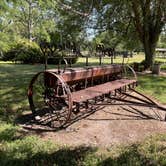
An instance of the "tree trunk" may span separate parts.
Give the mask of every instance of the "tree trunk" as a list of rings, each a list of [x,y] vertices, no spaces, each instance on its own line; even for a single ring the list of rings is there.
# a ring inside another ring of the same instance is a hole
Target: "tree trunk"
[[[155,54],[156,42],[155,44],[150,42],[151,41],[143,43],[145,54],[145,69],[148,69],[153,66],[155,59]]]

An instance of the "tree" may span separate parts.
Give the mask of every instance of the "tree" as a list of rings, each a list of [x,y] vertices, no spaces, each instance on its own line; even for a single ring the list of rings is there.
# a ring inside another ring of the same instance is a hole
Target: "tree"
[[[126,30],[126,34],[129,35],[128,30],[132,27],[138,35],[134,37],[138,38],[140,42],[141,42],[145,52],[145,67],[148,68],[153,65],[155,56],[155,50],[159,37],[166,22],[166,1],[164,0],[113,0],[109,1],[105,0],[100,0],[100,6],[96,3],[96,8],[100,14],[100,22],[102,22],[101,26],[104,26],[106,30],[107,29],[113,29],[120,32],[118,33],[123,35],[123,34]],[[130,33],[130,35],[131,35],[135,33]],[[102,20],[103,20],[104,17],[104,24]]]
[[[70,0],[72,1],[64,0],[60,1],[58,0],[57,3],[56,9],[58,12],[57,26],[58,29],[61,34],[62,41],[63,40],[71,40],[71,41],[79,43],[79,41],[83,41],[83,39],[86,35],[86,29],[85,25],[87,21],[88,17],[89,12],[90,14],[89,8],[90,0],[84,1],[76,1]]]
[[[11,13],[12,13],[13,27],[17,33],[18,34],[22,37],[28,39],[30,40],[28,41],[37,41],[41,39],[39,38],[47,38],[48,36],[49,31],[52,31],[55,27],[56,24],[54,19],[55,13],[53,13],[50,6],[51,0],[44,0],[46,1],[40,0],[41,1],[35,0],[22,0],[20,1],[13,1],[12,6],[11,4],[12,8]],[[56,4],[52,2],[52,5]]]
[[[9,7],[7,1],[3,0],[1,1],[0,2],[0,40],[1,38],[0,43],[0,54],[1,54],[0,56],[3,56],[3,51],[5,51],[9,49],[9,44],[11,40],[11,39],[13,36],[11,33],[11,27],[10,29],[11,24],[11,20],[9,16]]]
[[[102,44],[107,48],[116,48],[116,47],[121,41],[121,39],[117,37],[116,32],[108,31],[109,30],[102,32],[95,36],[96,37],[92,40],[95,40],[95,43],[98,44]]]
[[[145,53],[145,60],[146,68],[147,68],[153,65],[155,56],[155,50],[159,37],[166,22],[166,1],[164,0],[144,0],[140,1],[136,0],[131,0],[131,9],[133,18],[133,22],[139,36],[139,38],[140,40],[143,45]]]

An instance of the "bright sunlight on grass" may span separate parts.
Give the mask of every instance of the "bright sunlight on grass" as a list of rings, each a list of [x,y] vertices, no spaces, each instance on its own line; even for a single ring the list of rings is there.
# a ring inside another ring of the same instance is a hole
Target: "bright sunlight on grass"
[[[161,103],[165,103],[166,105],[166,77],[157,76],[153,75],[139,75],[138,79],[139,83],[138,90],[150,96],[154,96],[152,97],[154,98],[161,102]]]

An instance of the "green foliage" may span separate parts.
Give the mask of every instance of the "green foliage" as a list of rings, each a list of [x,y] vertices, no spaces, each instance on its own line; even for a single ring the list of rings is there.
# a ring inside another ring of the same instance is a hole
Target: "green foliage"
[[[162,64],[161,69],[166,71],[166,65],[163,65]]]
[[[34,39],[39,40],[41,39],[40,35],[46,37],[47,37],[48,33],[47,32],[50,28],[50,26],[53,30],[55,24],[54,23],[52,18],[51,11],[48,15],[46,8],[47,10],[48,5],[45,4],[48,2],[43,3],[43,1],[31,0],[24,0],[20,1],[17,1],[13,2],[13,5],[11,5],[11,11],[14,17],[11,18],[15,21],[13,23],[13,27],[15,27],[16,31],[16,33],[24,38],[29,39],[27,40],[33,41]]]
[[[1,123],[0,128],[0,162],[2,166],[9,165],[36,165],[36,163],[43,164],[47,162],[47,158],[43,155],[48,154],[46,156],[50,154],[51,152],[56,150],[57,148],[55,145],[48,141],[47,142],[41,141],[38,137],[34,136],[24,136],[27,134],[24,131],[17,127],[13,126],[9,124]]]
[[[160,48],[166,48],[166,33],[161,33],[159,40],[157,44],[157,47]]]
[[[0,44],[0,51],[3,51],[1,52],[6,51],[10,48],[9,45],[10,41],[9,37],[6,33],[0,32],[0,39],[1,37]],[[0,58],[2,56],[1,54]]]
[[[139,150],[141,154],[146,154],[146,160],[145,160],[147,164],[158,165],[166,165],[166,143],[165,145],[166,141],[166,136],[162,134],[157,134],[159,135],[148,137],[150,138],[145,139],[145,141],[139,145],[141,146],[138,147],[138,151]]]
[[[40,51],[40,49],[38,45],[34,42],[30,42],[26,40],[20,40],[12,44],[10,49],[8,51],[4,52],[4,55],[3,60],[8,61],[10,60],[15,61],[20,61],[24,63],[37,63],[41,61],[42,55]]]
[[[1,121],[0,122],[1,122],[0,129],[0,142],[10,142],[16,139],[18,135],[17,131],[19,128],[10,124],[7,124]]]
[[[109,1],[105,0],[107,1],[101,1],[97,5],[97,0],[95,4],[96,5],[94,5],[97,11],[98,20],[98,24],[101,25],[102,30],[110,30],[117,33],[117,38],[121,37],[122,39],[122,43],[124,43],[124,47],[128,49],[134,49],[136,46],[136,49],[143,47],[145,52],[146,69],[153,65],[154,61],[155,52],[155,48],[160,34],[165,26],[165,23],[163,18],[166,16],[166,11],[165,9],[166,5],[166,1],[162,0],[160,3],[160,1],[156,1],[150,0],[146,2],[137,0],[125,1],[117,0]]]
[[[1,123],[0,126],[0,162],[2,166],[7,166],[22,165],[26,166],[31,165],[52,165],[67,166],[86,165],[97,164],[98,160],[93,157],[96,155],[92,154],[98,149],[95,148],[83,146],[72,148],[66,147],[64,146],[60,147],[54,143],[49,141],[44,141],[39,138],[35,136],[25,136],[29,133],[27,133],[23,130],[20,128],[13,126],[10,124]]]
[[[56,65],[60,63],[63,64],[65,64],[65,62],[62,57],[63,56],[57,56],[55,57],[48,58],[48,64],[55,64]],[[68,59],[66,55],[64,55],[65,58],[64,58],[67,62],[68,65],[73,64],[74,64],[78,61],[78,57],[69,58],[71,57],[69,57]]]
[[[105,44],[103,45],[107,48],[111,47],[114,48],[119,44],[121,39],[119,38],[118,37],[116,33],[117,32],[106,31],[104,32],[103,32],[97,35],[94,39],[96,44]]]

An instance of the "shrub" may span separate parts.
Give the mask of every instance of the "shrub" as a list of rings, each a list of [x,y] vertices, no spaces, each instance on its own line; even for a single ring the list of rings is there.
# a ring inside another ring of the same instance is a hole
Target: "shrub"
[[[78,57],[73,54],[74,55],[67,55],[69,54],[65,51],[58,51],[60,52],[55,52],[53,56],[49,57],[48,58],[48,64],[57,64],[62,63],[60,64],[65,64],[65,60],[64,62],[63,58],[66,59],[67,63],[70,64],[75,64],[77,62],[78,58]]]
[[[63,59],[61,58],[63,57],[56,58],[58,57],[52,57],[48,58],[48,64],[59,64],[60,59]],[[78,58],[78,57],[69,58],[65,57],[65,59],[66,59],[68,64],[75,64],[77,62]],[[66,63],[62,60],[61,60],[61,64],[65,64]]]
[[[145,70],[144,61],[140,62],[142,63],[134,62],[132,65],[133,69],[137,72],[141,72]]]
[[[36,63],[40,62],[41,57],[42,57],[39,46],[34,42],[30,42],[24,39],[25,40],[20,40],[17,42],[12,44],[10,49],[4,53],[3,60],[8,61],[6,60],[17,61],[21,61],[23,63]]]
[[[45,58],[41,51],[40,52],[40,47],[34,42],[30,42],[24,39],[25,40],[20,40],[17,42],[12,44],[9,50],[5,52],[3,57],[2,60],[7,61],[19,61],[26,64],[31,63],[43,63],[45,62]],[[67,52],[63,51],[58,51],[60,52],[55,52],[54,55],[48,58],[48,64],[59,64],[59,59],[62,59],[62,57],[66,57],[64,58],[67,59],[68,64],[72,64],[76,63],[78,58],[76,57],[72,58],[65,58],[68,57]],[[48,49],[46,53],[46,55],[50,55],[51,53],[49,49]],[[64,64],[64,61],[62,61],[62,64]]]

